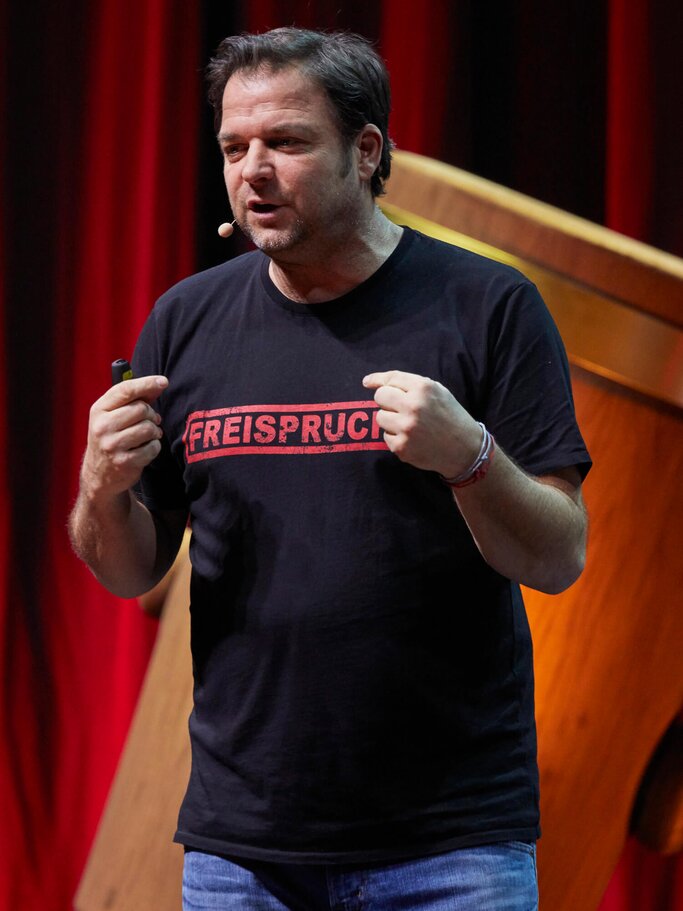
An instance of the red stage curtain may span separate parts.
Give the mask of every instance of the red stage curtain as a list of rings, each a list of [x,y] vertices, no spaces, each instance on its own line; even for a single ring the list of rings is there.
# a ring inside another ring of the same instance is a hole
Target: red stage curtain
[[[647,850],[631,838],[627,844],[617,867],[612,877],[598,911],[680,911],[683,907],[683,860],[680,855],[666,858]]]
[[[647,238],[651,221],[653,180],[653,83],[651,61],[651,32],[648,0],[609,0],[609,22],[606,199],[606,225],[637,238]]]
[[[392,81],[393,109],[390,127],[391,135],[398,147],[436,158],[442,157],[447,135],[453,127],[451,117],[453,109],[449,102],[449,75],[460,63],[459,43],[464,39],[464,30],[453,27],[456,22],[455,5],[447,0],[426,0],[418,5],[384,3],[380,34],[381,52],[387,61]]]
[[[679,60],[683,28],[683,6],[671,0],[609,0],[608,100],[607,113],[606,225],[615,229],[683,256],[683,118],[679,114],[683,84],[683,72]]]
[[[2,362],[9,389],[0,432],[13,444],[0,450],[10,461],[11,490],[3,491],[2,519],[12,520],[8,593],[0,608],[0,644],[3,675],[1,730],[3,745],[1,771],[3,849],[0,908],[25,911],[67,911],[74,893],[124,739],[155,633],[155,623],[143,616],[135,602],[122,602],[105,593],[71,553],[64,528],[74,496],[90,404],[110,385],[110,362],[129,355],[140,327],[157,294],[194,268],[194,219],[199,82],[199,23],[196,8],[179,0],[101,0],[97,3],[73,2],[5,5],[3,11],[7,44],[2,59],[12,61],[12,79],[3,83],[2,98],[14,124],[2,141],[2,165],[6,174],[2,226],[7,248],[3,303],[11,344]]]

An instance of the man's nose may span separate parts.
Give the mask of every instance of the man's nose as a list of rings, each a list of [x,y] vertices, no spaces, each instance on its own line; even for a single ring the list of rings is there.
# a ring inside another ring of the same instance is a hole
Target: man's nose
[[[244,181],[252,183],[271,178],[274,170],[271,155],[271,150],[263,143],[259,142],[257,143],[251,143],[242,163],[242,177]]]

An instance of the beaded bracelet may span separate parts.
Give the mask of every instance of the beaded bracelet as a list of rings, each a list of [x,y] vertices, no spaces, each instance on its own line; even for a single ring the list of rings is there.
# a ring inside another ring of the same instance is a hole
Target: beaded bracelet
[[[453,478],[447,478],[441,475],[441,479],[451,488],[458,489],[468,486],[484,478],[493,459],[495,447],[495,440],[483,423],[477,422],[482,431],[482,442],[477,456],[469,468],[461,474]]]

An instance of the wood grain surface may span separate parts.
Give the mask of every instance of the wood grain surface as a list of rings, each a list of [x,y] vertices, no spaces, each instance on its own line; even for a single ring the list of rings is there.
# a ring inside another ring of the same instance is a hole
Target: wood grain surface
[[[78,911],[181,911],[181,894],[183,847],[172,842],[179,809],[189,775],[190,753],[187,724],[192,705],[192,687],[188,606],[190,566],[186,545],[173,569],[173,577],[166,600],[160,629],[127,741],[88,862],[73,906]]]
[[[571,589],[556,598],[525,590],[525,598],[534,641],[543,835],[539,843],[539,877],[543,907],[564,911],[596,908],[626,840],[632,809],[643,774],[661,738],[683,704],[683,560],[681,556],[681,517],[683,513],[683,422],[677,412],[656,406],[575,369],[573,378],[578,419],[595,463],[583,489],[591,521],[587,564],[583,576]],[[675,793],[669,793],[669,813],[676,813]]]

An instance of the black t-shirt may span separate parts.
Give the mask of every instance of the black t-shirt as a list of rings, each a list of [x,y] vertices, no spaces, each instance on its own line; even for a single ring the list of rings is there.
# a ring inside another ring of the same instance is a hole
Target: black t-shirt
[[[163,373],[171,382],[159,401],[167,444],[142,477],[142,498],[151,509],[188,508],[192,526],[191,626],[195,706],[190,720],[192,770],[175,840],[202,850],[263,860],[360,863],[424,855],[470,844],[538,836],[538,802],[531,640],[519,588],[484,563],[448,489],[436,474],[410,467],[388,451],[374,419],[376,409],[361,379],[371,371],[398,369],[440,380],[523,468],[537,476],[574,464],[585,473],[590,463],[574,418],[566,359],[556,329],[535,287],[516,271],[405,229],[398,247],[373,276],[349,293],[331,302],[307,305],[287,300],[268,278],[268,258],[256,251],[179,283],[160,299],[141,335],[133,362],[136,374]]]

